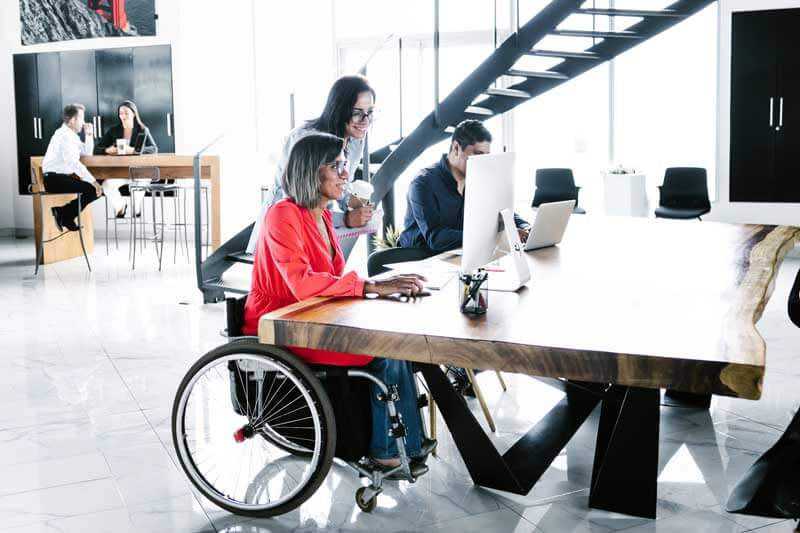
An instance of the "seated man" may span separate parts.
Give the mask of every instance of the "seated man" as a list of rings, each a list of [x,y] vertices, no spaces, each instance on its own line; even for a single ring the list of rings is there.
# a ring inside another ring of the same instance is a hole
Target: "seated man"
[[[84,209],[101,195],[102,191],[101,187],[89,171],[80,161],[80,155],[91,155],[93,151],[93,125],[84,122],[84,106],[80,104],[68,104],[63,111],[63,124],[53,135],[48,145],[42,164],[45,191],[53,193],[81,193],[81,205]],[[62,232],[64,227],[71,232],[79,229],[75,221],[78,214],[78,200],[76,199],[65,205],[51,208],[57,227]],[[85,142],[82,142],[78,134],[83,129]]]
[[[464,195],[467,159],[473,155],[489,154],[491,147],[492,135],[479,120],[465,120],[458,125],[453,133],[449,153],[441,158],[439,162],[422,170],[412,181],[407,194],[407,209],[404,222],[404,228],[400,236],[399,243],[400,247],[422,247],[438,252],[448,251],[462,246],[464,210]],[[530,225],[515,214],[515,220],[521,240],[526,242]]]

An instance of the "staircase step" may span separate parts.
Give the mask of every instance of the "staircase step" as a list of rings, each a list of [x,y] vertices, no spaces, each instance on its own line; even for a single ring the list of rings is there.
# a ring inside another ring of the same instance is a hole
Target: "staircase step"
[[[516,76],[530,78],[542,78],[564,80],[569,79],[569,76],[561,73],[548,71],[541,71],[537,72],[533,71],[528,71],[516,69],[512,69],[507,71],[506,75],[511,76]]]
[[[527,99],[531,98],[531,94],[525,91],[513,89],[503,88],[490,88],[483,93],[488,96],[500,96]]]
[[[204,283],[203,286],[204,289],[218,289],[227,292],[238,294],[249,294],[250,290],[246,288],[242,288],[229,286],[223,283],[217,282],[219,283]]]
[[[605,60],[606,59],[596,53],[588,52],[581,52],[561,51],[534,49],[532,49],[525,54],[541,57],[546,57],[570,59],[581,59],[599,61]]]
[[[682,13],[672,10],[648,10],[601,8],[586,8],[576,10],[575,14],[610,16],[639,17],[685,17]]]
[[[471,105],[465,109],[465,113],[476,115],[489,117],[494,115],[494,112],[490,109],[478,106]]]
[[[554,30],[550,33],[557,36],[576,37],[599,38],[616,38],[639,39],[643,38],[644,35],[628,31],[602,31],[580,30]]]
[[[252,265],[254,262],[254,256],[243,251],[241,252],[234,253],[226,255],[226,259],[237,263],[250,264]]]

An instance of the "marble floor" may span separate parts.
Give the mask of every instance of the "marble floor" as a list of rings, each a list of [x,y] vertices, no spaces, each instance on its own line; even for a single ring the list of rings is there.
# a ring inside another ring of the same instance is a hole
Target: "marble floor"
[[[662,408],[658,520],[646,520],[587,508],[596,412],[526,497],[474,487],[446,431],[440,437],[439,457],[431,459],[431,472],[414,484],[391,482],[372,515],[360,512],[352,498],[359,481],[346,467],[335,465],[320,490],[301,508],[276,519],[248,520],[222,511],[194,491],[176,464],[169,429],[170,404],[180,379],[193,360],[224,341],[218,334],[224,323],[223,305],[203,305],[190,267],[180,255],[176,266],[168,253],[163,272],[159,274],[151,252],[131,271],[123,249],[108,256],[99,251],[92,257],[94,273],[88,274],[81,259],[47,266],[34,278],[32,240],[0,239],[0,530],[21,533],[48,532],[162,532],[405,531],[614,532],[792,532],[792,522],[727,514],[723,508],[729,490],[760,453],[772,445],[798,406],[800,332],[786,318],[786,295],[800,260],[787,260],[759,327],[767,341],[769,362],[763,399],[756,402],[715,397],[710,411]],[[503,393],[491,372],[479,376],[499,428],[494,437],[499,447],[507,447],[561,397],[561,393],[532,378],[508,375],[509,392]]]

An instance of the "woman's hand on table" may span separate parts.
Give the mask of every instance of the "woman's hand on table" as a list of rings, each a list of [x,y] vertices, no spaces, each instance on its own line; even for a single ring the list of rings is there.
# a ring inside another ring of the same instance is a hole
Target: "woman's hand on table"
[[[422,295],[424,287],[423,282],[428,280],[424,277],[416,274],[400,274],[378,280],[370,280],[365,283],[364,288],[364,295],[374,294],[380,297],[389,297],[393,295],[397,295],[411,297]]]
[[[110,146],[105,149],[105,153],[109,155],[115,155],[117,154],[117,150],[116,146]]]

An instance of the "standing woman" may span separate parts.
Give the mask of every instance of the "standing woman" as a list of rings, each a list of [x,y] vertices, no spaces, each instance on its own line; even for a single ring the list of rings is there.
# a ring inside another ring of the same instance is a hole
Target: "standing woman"
[[[286,196],[281,181],[292,149],[297,141],[312,133],[330,133],[345,140],[344,156],[349,163],[350,175],[344,195],[336,202],[337,207],[332,210],[334,227],[364,227],[372,216],[372,205],[364,205],[350,195],[349,187],[363,154],[364,141],[373,119],[376,94],[365,77],[358,75],[348,75],[340,78],[334,83],[328,94],[326,103],[319,117],[309,121],[291,131],[285,141],[276,173],[273,182],[273,195],[265,203],[255,223],[247,249],[250,254],[254,252],[262,221],[269,206]]]
[[[149,130],[141,120],[137,107],[134,102],[127,100],[119,104],[118,111],[119,123],[106,130],[103,136],[95,147],[95,154],[122,155],[137,153],[146,154],[158,153],[158,148]],[[129,184],[130,180],[109,179],[103,181],[102,186],[103,192],[111,202],[117,217],[122,219],[125,215],[127,207],[118,189],[123,185]],[[119,153],[116,143],[116,139],[125,139],[127,148],[124,153]],[[145,191],[136,191],[135,205],[141,206]]]

